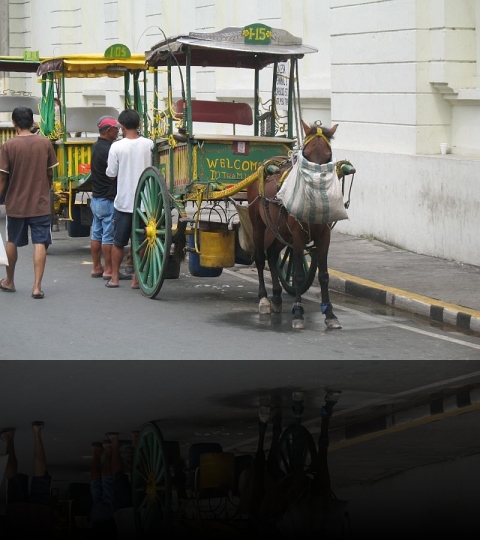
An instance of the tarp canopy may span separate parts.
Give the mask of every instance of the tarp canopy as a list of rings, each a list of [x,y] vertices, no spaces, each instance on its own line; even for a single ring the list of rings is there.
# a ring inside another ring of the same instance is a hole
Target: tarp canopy
[[[130,58],[120,59],[117,58],[113,59],[105,58],[104,54],[90,54],[88,55],[67,55],[62,57],[52,58],[48,58],[41,62],[36,72],[39,77],[50,72],[64,72],[64,77],[86,78],[109,77],[123,77],[126,71],[141,71],[147,69],[145,54],[132,54]]]
[[[209,33],[191,32],[187,35],[180,35],[169,38],[153,46],[146,54],[146,60],[149,67],[165,66],[172,54],[180,65],[186,65],[187,52],[190,48],[191,60],[191,65],[195,66],[234,67],[242,68],[261,69],[276,61],[286,61],[292,57],[300,58],[309,53],[318,52],[316,48],[303,44],[302,39],[294,36],[285,30],[266,27],[268,34],[266,39],[256,41],[248,39],[249,28],[263,25],[251,25],[251,27],[229,27],[217,32]]]

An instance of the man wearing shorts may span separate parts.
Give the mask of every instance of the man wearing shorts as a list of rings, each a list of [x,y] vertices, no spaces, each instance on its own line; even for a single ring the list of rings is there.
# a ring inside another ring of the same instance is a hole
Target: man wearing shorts
[[[110,432],[106,434],[107,439],[102,443],[96,442],[92,443],[93,458],[91,468],[91,479],[90,484],[93,504],[90,516],[93,529],[102,529],[102,538],[105,539],[105,534],[114,534],[117,529],[115,521],[115,513],[119,510],[132,508],[132,496],[130,479],[126,473],[120,451],[119,432]]]
[[[132,109],[126,109],[120,113],[118,120],[122,130],[123,138],[111,144],[108,159],[107,176],[117,179],[117,192],[114,203],[114,238],[112,252],[112,276],[105,286],[109,288],[119,288],[120,266],[124,256],[124,248],[129,243],[131,235],[135,193],[141,175],[146,168],[152,165],[154,142],[150,139],[139,135],[140,119],[138,112]],[[134,273],[132,284],[132,288],[139,288],[137,277]]]
[[[28,476],[17,471],[18,465],[14,445],[15,428],[7,428],[0,431],[0,439],[6,443],[6,452],[8,459],[6,468],[7,490],[6,525],[9,534],[8,538],[16,539],[31,538],[38,540],[50,540],[53,536],[53,514],[52,509],[51,486],[52,479],[47,470],[45,454],[41,433],[45,423],[36,420],[32,425],[34,440],[34,462],[33,475],[31,479],[30,492],[28,490]]]
[[[53,168],[59,164],[52,144],[47,138],[30,131],[33,125],[33,110],[23,106],[13,109],[12,119],[17,135],[4,143],[0,148],[0,197],[6,189],[5,203],[7,232],[6,247],[8,262],[6,269],[6,278],[0,280],[0,290],[4,292],[15,292],[15,268],[18,257],[17,248],[28,245],[28,232],[29,228],[34,251],[33,255],[34,275],[32,294],[33,299],[43,299],[42,281],[45,268],[47,247],[52,243],[51,232],[51,211],[50,198],[53,176]]]
[[[92,145],[91,164],[92,197],[90,206],[93,216],[90,246],[93,265],[91,272],[92,278],[99,278],[110,279],[112,274],[112,257],[114,200],[116,193],[116,180],[109,178],[106,174],[107,163],[110,146],[117,138],[120,127],[116,119],[110,116],[102,116],[98,121],[99,136],[96,142]],[[102,254],[104,263],[102,266]]]

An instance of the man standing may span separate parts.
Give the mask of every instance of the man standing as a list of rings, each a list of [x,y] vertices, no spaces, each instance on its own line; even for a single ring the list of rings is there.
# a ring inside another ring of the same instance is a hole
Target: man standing
[[[32,426],[34,445],[33,475],[30,482],[30,491],[28,487],[28,475],[18,472],[18,463],[15,451],[14,439],[15,433],[15,428],[8,428],[0,430],[0,439],[6,443],[6,452],[8,459],[6,468],[7,490],[6,522],[8,539],[34,538],[38,540],[49,540],[54,537],[51,489],[52,479],[47,470],[46,458],[42,438],[43,421],[33,421]]]
[[[91,276],[95,278],[103,277],[110,280],[112,273],[113,216],[114,212],[114,201],[116,193],[116,179],[109,178],[106,173],[109,149],[111,145],[117,138],[120,127],[116,119],[110,116],[102,116],[98,121],[99,136],[96,142],[92,145],[91,164],[92,197],[90,206],[93,216],[90,245],[93,265]],[[102,253],[104,262],[102,266]]]
[[[153,151],[153,141],[142,136],[138,132],[140,125],[140,118],[138,112],[132,109],[126,109],[120,113],[118,120],[121,126],[123,138],[113,143],[110,148],[106,173],[108,177],[117,178],[117,192],[114,203],[114,238],[112,252],[112,277],[105,285],[109,288],[119,288],[120,266],[124,256],[124,248],[129,242],[132,230],[132,223],[135,193],[141,175],[146,168],[152,165]],[[131,288],[138,288],[138,277],[134,274]]]
[[[45,268],[47,247],[52,243],[51,228],[52,223],[50,198],[53,176],[53,168],[59,164],[51,141],[30,131],[34,123],[32,109],[22,106],[14,109],[12,113],[12,121],[17,135],[4,143],[0,149],[0,197],[8,187],[5,200],[7,230],[6,247],[8,262],[6,269],[7,278],[0,280],[0,290],[6,292],[15,292],[14,274],[18,256],[18,247],[28,245],[28,231],[29,227],[34,251],[33,257],[34,277],[32,297],[36,299],[43,299],[42,280]]]

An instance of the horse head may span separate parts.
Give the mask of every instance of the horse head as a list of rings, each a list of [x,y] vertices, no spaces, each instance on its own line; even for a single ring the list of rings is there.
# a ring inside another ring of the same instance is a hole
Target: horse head
[[[332,161],[332,154],[331,141],[334,137],[338,124],[336,124],[329,128],[325,127],[321,127],[321,121],[316,121],[310,125],[301,120],[305,136],[302,151],[304,157],[309,161],[321,165]]]

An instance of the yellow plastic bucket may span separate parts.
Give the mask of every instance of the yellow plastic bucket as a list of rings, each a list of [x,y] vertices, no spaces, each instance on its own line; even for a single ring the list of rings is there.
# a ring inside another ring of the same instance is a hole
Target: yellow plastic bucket
[[[233,453],[221,452],[216,453],[204,453],[200,455],[200,478],[199,489],[210,489],[235,490],[235,457]]]
[[[199,233],[200,237],[200,265],[205,267],[214,268],[223,268],[235,266],[235,231],[226,229],[222,230],[213,224],[208,230],[204,230],[200,229]]]

